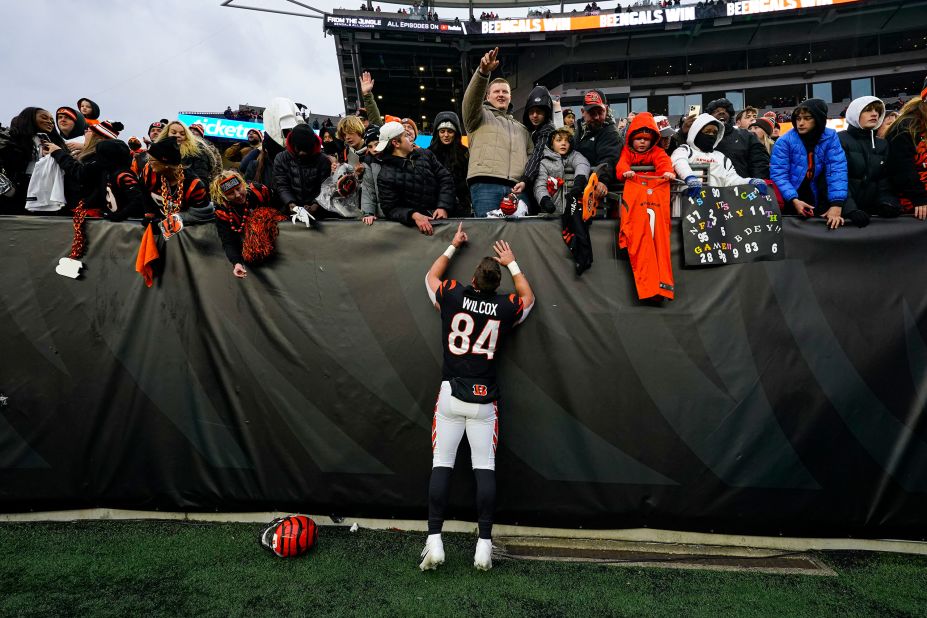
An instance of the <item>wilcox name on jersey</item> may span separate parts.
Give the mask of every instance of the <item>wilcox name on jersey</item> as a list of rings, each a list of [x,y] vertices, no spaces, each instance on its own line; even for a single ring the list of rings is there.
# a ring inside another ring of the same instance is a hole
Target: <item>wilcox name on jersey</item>
[[[487,315],[497,316],[498,312],[498,304],[491,302],[477,301],[467,298],[463,298],[463,308],[465,311]]]
[[[487,379],[487,385],[495,382],[494,360],[508,333],[524,316],[521,300],[514,294],[507,295],[482,293],[469,286],[464,286],[454,279],[444,281],[436,292],[436,299],[439,304],[442,318],[443,360],[443,375],[446,380],[454,377]]]

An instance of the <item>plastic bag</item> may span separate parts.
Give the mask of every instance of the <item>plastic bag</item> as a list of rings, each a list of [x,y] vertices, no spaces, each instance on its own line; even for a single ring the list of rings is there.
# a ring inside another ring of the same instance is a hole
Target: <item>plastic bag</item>
[[[52,156],[45,156],[37,162],[28,185],[25,208],[31,212],[55,212],[60,210],[65,206],[64,179],[64,173]]]
[[[353,176],[354,170],[353,166],[343,163],[337,167],[334,173],[323,181],[320,193],[316,201],[324,209],[346,218],[358,218],[362,216],[360,205],[360,192],[355,181],[352,185],[348,176]]]

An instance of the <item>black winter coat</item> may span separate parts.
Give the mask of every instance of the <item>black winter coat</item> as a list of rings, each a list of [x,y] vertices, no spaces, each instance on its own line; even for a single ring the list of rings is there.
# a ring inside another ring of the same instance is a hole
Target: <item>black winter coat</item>
[[[770,178],[770,154],[751,132],[733,126],[733,124],[725,125],[725,132],[723,138],[716,148],[720,152],[729,158],[738,174],[745,178],[757,178],[766,179]]]
[[[16,190],[14,196],[0,196],[0,214],[25,214],[24,204],[30,177],[25,173],[29,162],[34,159],[35,151],[30,139],[28,144],[16,139],[6,130],[0,130],[0,171],[13,183]]]
[[[869,213],[882,216],[896,214],[900,209],[897,198],[891,193],[887,163],[889,152],[888,141],[875,136],[875,132],[858,128],[851,125],[844,131],[838,132],[838,137],[845,152],[847,161],[849,198],[855,202],[857,207]]]
[[[94,209],[105,207],[105,188],[104,171],[96,162],[96,154],[92,153],[79,162],[67,149],[62,149],[52,153],[51,155],[64,173],[64,187],[68,210],[62,214],[69,214],[83,199],[85,208]]]
[[[416,148],[406,159],[392,154],[384,157],[381,162],[382,166],[377,178],[377,189],[380,207],[387,218],[409,225],[413,224],[412,213],[429,214],[440,208],[450,214],[454,210],[455,201],[453,177],[430,150]]]
[[[456,134],[452,143],[446,146],[440,142],[437,131],[433,135],[428,150],[434,153],[439,162],[450,172],[454,181],[456,201],[455,210],[447,212],[450,217],[472,217],[471,195],[467,179],[469,156],[469,149],[463,146],[461,138],[461,125],[456,113],[444,111],[437,114],[432,125],[437,128],[443,121],[449,121],[454,125]]]
[[[58,150],[51,155],[64,172],[66,196],[70,188],[74,195],[68,195],[68,211],[61,214],[70,214],[82,199],[85,209],[99,211],[110,221],[122,221],[130,217],[141,218],[144,214],[147,203],[145,191],[138,178],[131,170],[131,157],[127,145],[114,139],[99,143],[95,153],[83,161],[78,161],[65,150]],[[107,199],[107,187],[111,191],[116,204],[116,210],[111,212]]]
[[[916,143],[912,138],[906,127],[901,125],[897,121],[889,130],[888,138],[889,142],[889,156],[887,164],[891,174],[891,181],[893,189],[906,205],[906,210],[911,207],[927,205],[927,135],[921,134]]]
[[[574,149],[581,153],[588,161],[601,182],[613,189],[616,183],[615,176],[615,168],[621,153],[622,145],[617,128],[613,120],[609,118],[605,122],[603,126],[595,130],[587,130],[584,123],[580,128],[579,137],[574,143]]]
[[[257,149],[248,154],[242,162],[240,169],[245,181],[258,183],[270,188],[274,206],[286,211],[286,204],[281,203],[278,195],[275,190],[273,165],[277,156],[284,151],[284,147],[279,144],[265,132],[261,149]]]
[[[35,115],[39,108],[27,107],[11,120],[9,129],[0,129],[0,168],[14,185],[16,190],[13,196],[0,196],[0,214],[25,214],[25,200],[31,175],[26,173],[30,163],[40,159],[40,149],[35,137],[39,129],[35,122]],[[56,130],[48,134],[50,141],[63,149],[68,148]]]
[[[282,204],[286,206],[293,204],[306,207],[314,203],[320,194],[322,182],[331,174],[331,162],[326,156],[320,153],[302,159],[285,149],[274,159],[273,170],[273,184]]]
[[[186,175],[192,174],[196,176],[208,187],[212,179],[212,162],[209,154],[205,151],[205,147],[201,145],[198,154],[190,156],[183,157],[182,162]]]

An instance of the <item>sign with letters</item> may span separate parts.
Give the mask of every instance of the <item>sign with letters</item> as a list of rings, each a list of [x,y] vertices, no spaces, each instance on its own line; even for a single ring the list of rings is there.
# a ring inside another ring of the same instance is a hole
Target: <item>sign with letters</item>
[[[759,190],[751,185],[716,188],[705,185],[697,197],[683,200],[683,210],[681,222],[683,230],[683,243],[686,266],[708,266],[783,259],[784,249],[780,210],[770,188],[767,195],[762,195]]]

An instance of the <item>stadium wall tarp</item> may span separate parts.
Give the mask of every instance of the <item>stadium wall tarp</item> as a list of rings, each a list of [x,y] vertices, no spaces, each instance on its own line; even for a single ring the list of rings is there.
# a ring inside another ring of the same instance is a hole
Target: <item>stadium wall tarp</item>
[[[627,256],[615,249],[615,221],[596,221],[592,229],[596,265],[577,279],[555,221],[468,221],[471,245],[455,257],[449,275],[465,281],[496,238],[510,240],[539,300],[502,355],[498,521],[558,527],[649,527],[733,533],[924,538],[927,518],[927,224],[906,218],[828,232],[822,222],[785,220],[785,260],[684,270],[678,230],[673,239],[677,300],[662,305],[637,301]],[[235,280],[212,226],[190,227],[167,242],[163,271],[150,290],[133,270],[141,229],[130,223],[88,222],[86,268],[79,280],[63,278],[53,269],[70,248],[72,228],[67,218],[0,217],[0,403],[0,511],[101,507],[205,511],[282,510],[378,517],[425,518],[432,412],[440,378],[440,322],[425,294],[424,273],[452,237],[452,225],[443,225],[431,239],[398,224],[323,223],[317,230],[282,224],[276,261]],[[475,520],[467,441],[460,449],[450,516]]]

